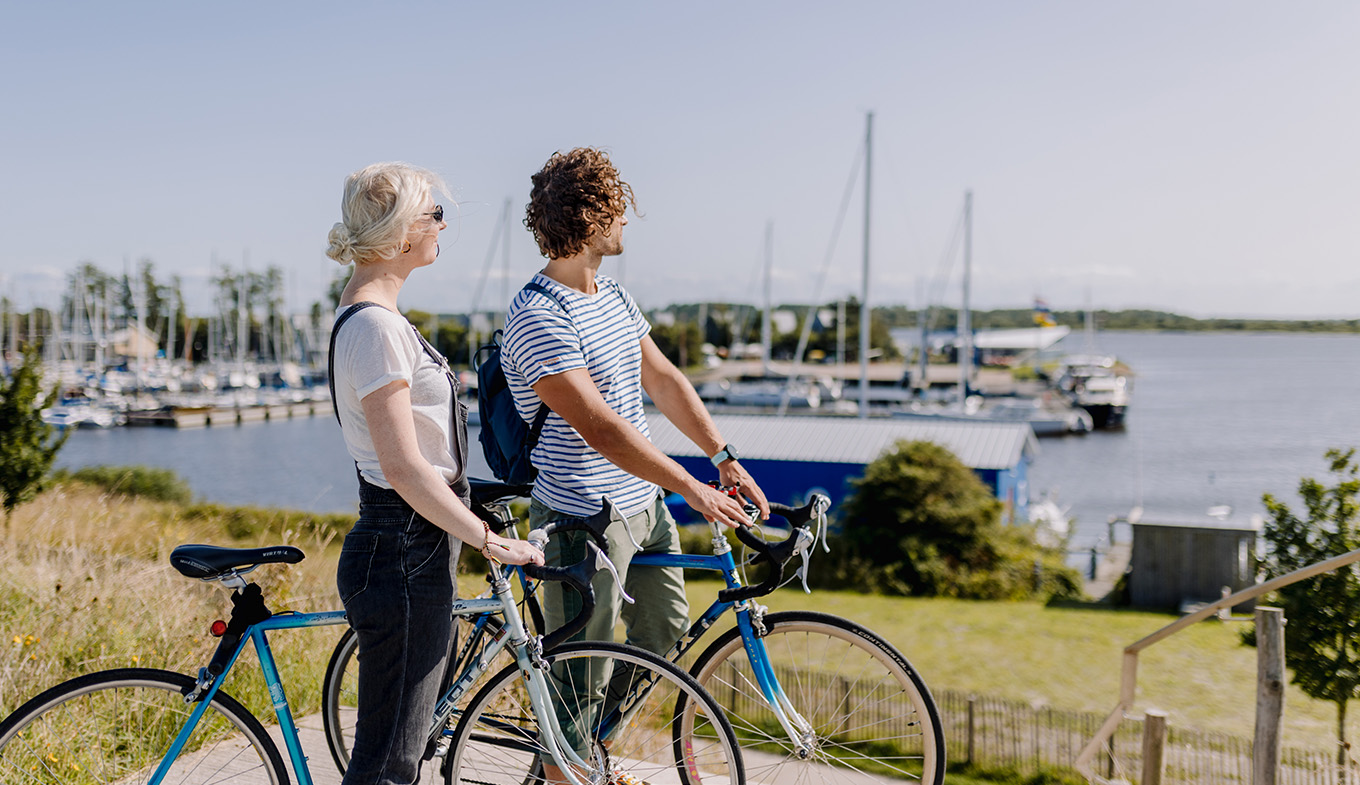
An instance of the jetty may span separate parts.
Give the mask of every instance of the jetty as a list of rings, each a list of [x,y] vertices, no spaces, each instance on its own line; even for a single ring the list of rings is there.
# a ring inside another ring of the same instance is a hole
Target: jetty
[[[127,426],[143,426],[185,428],[231,425],[254,422],[278,421],[313,416],[319,413],[329,413],[331,409],[328,401],[304,401],[300,402],[265,404],[241,406],[175,407],[169,406],[154,410],[127,413]]]

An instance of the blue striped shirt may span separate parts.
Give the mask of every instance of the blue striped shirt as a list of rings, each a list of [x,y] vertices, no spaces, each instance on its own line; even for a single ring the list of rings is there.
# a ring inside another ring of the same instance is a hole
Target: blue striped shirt
[[[519,416],[531,423],[542,402],[532,388],[543,377],[585,368],[608,406],[650,439],[643,405],[641,375],[641,342],[651,328],[630,296],[612,278],[596,275],[596,295],[585,295],[538,273],[532,280],[557,295],[558,300],[541,292],[522,289],[510,304],[504,338],[503,367]],[[558,511],[574,515],[588,515],[599,510],[602,497],[607,496],[626,517],[645,510],[656,497],[658,486],[623,471],[597,452],[559,414],[549,413],[531,459],[538,472],[532,497]]]

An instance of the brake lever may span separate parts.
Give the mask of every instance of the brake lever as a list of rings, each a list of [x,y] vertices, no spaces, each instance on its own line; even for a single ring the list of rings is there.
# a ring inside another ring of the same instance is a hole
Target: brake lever
[[[596,569],[605,569],[613,576],[620,595],[628,604],[634,604],[635,600],[626,591],[615,566],[608,556],[591,541],[587,541],[588,552],[593,552],[595,557],[594,565]]]
[[[794,574],[800,579],[804,592],[810,594],[808,579],[811,552],[816,541],[816,536],[806,528],[799,527],[796,531],[797,543],[794,550],[801,558],[801,564]]]
[[[817,520],[815,533],[805,528],[798,528],[799,543],[796,547],[796,551],[801,557],[802,561],[796,573],[801,581],[805,593],[810,593],[808,582],[811,554],[819,540],[825,553],[829,553],[826,513],[830,505],[829,498],[821,494],[814,494],[812,501],[812,511]]]

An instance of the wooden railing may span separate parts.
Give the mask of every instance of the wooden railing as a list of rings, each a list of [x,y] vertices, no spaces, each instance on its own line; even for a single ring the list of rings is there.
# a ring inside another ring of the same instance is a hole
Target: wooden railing
[[[1230,595],[1180,619],[1126,647],[1122,657],[1121,682],[1119,702],[1093,737],[1076,758],[1073,766],[1092,783],[1112,782],[1096,773],[1094,763],[1097,755],[1112,737],[1134,702],[1137,680],[1138,655],[1143,650],[1198,622],[1216,615],[1222,610],[1227,609],[1299,581],[1347,566],[1360,560],[1360,550],[1356,550],[1281,576]]]

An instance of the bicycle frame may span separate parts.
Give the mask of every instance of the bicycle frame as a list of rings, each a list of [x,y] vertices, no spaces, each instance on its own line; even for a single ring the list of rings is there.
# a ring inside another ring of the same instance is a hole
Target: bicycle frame
[[[502,615],[505,624],[485,645],[478,657],[466,667],[436,706],[431,733],[445,724],[457,701],[479,681],[497,655],[508,645],[514,649],[518,665],[525,674],[531,703],[547,748],[559,763],[564,763],[563,772],[574,785],[587,785],[572,768],[588,766],[563,740],[564,736],[552,707],[548,685],[542,671],[534,665],[536,654],[520,617],[504,571],[494,563],[491,567],[493,598],[456,599],[452,606],[453,617],[474,617],[482,625],[487,616]],[[183,725],[148,784],[158,785],[185,747],[214,696],[225,681],[248,642],[254,645],[297,785],[314,785],[268,637],[270,631],[344,624],[348,620],[345,611],[306,613],[283,611],[247,627],[219,675],[206,684],[200,674],[200,689],[185,700],[196,700],[198,704]]]
[[[299,785],[313,785],[277,666],[268,641],[268,631],[343,624],[347,618],[344,610],[313,613],[282,612],[248,628],[221,672],[197,699],[197,705],[172,743],[165,757],[150,780],[148,785],[158,785],[195,730],[202,716],[249,640],[254,645],[295,777]]]

